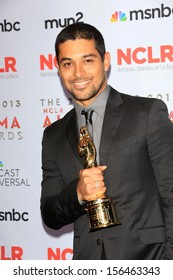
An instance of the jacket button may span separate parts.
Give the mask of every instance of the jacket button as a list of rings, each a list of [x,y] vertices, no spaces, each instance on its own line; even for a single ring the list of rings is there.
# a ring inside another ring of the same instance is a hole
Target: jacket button
[[[97,245],[100,245],[98,246],[102,245],[102,240],[101,239],[97,239]]]

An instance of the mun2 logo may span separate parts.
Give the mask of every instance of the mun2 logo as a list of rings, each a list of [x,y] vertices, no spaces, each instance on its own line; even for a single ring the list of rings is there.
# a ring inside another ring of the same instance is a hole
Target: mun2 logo
[[[120,21],[118,22],[127,21],[127,18],[125,13],[121,11],[114,11],[116,12],[112,14],[110,21],[113,22],[117,22]]]

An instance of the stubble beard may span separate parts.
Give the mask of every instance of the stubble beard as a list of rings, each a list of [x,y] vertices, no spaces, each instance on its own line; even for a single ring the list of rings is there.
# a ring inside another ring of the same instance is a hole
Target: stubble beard
[[[86,96],[82,96],[82,92],[86,91],[84,90],[86,89],[82,90],[82,89],[78,91],[80,93],[78,94],[76,94],[74,90],[70,90],[69,92],[73,97],[75,100],[83,102],[81,101],[87,101],[93,98],[100,92],[101,92],[101,89],[106,81],[106,80],[105,76],[104,78],[100,84],[97,88],[93,85],[89,92],[86,94],[84,95]],[[79,94],[81,93],[81,95]]]

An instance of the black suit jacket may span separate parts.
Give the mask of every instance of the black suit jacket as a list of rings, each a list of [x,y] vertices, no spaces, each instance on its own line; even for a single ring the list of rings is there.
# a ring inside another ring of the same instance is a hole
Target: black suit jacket
[[[104,174],[107,193],[111,197],[116,206],[117,215],[121,223],[120,225],[89,233],[89,225],[86,213],[83,206],[79,204],[76,193],[76,188],[80,169],[83,169],[83,160],[79,157],[77,149],[78,141],[78,131],[75,110],[73,109],[63,118],[45,129],[43,138],[42,161],[43,174],[41,204],[42,218],[46,225],[54,229],[58,229],[70,223],[74,223],[74,259],[100,259],[102,243],[103,241],[107,259],[173,259],[173,126],[168,117],[166,105],[160,100],[131,96],[120,93],[111,88],[106,108],[99,153],[101,164],[108,166]]]

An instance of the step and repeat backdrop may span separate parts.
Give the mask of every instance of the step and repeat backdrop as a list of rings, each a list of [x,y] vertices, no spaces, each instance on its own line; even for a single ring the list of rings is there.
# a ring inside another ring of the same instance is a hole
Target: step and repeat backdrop
[[[97,1],[65,0],[0,0],[0,260],[71,260],[73,252],[73,226],[69,225],[58,231],[51,230],[43,225],[40,214],[40,200],[42,173],[41,168],[41,145],[43,130],[53,122],[63,117],[73,106],[71,98],[63,89],[57,74],[54,46],[56,36],[65,26],[77,22],[89,23],[97,27],[104,36],[107,50],[111,53],[111,69],[109,75],[109,84],[118,90],[128,94],[162,99],[168,105],[169,117],[173,122],[173,36],[172,32],[173,20],[173,0],[145,0],[124,1],[116,0],[101,0]]]

